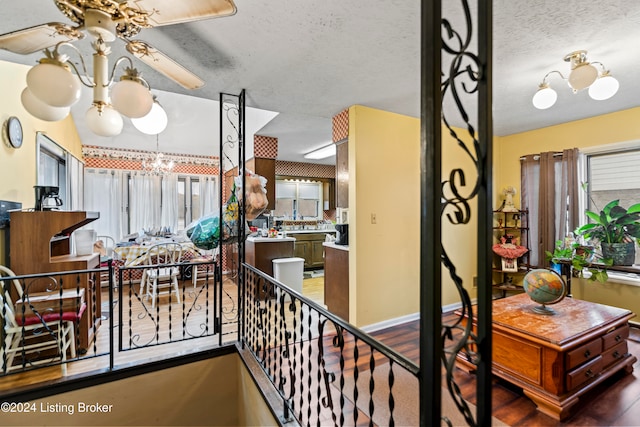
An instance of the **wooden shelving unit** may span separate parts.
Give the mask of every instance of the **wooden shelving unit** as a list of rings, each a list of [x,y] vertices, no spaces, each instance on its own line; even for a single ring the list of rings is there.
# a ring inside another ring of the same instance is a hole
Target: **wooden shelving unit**
[[[517,241],[519,245],[530,249],[529,236],[529,221],[528,210],[509,211],[507,212],[497,210],[493,211],[494,217],[494,225],[493,229],[494,239],[494,243],[499,243],[501,238],[510,235],[514,241]],[[529,250],[523,255],[516,259],[517,271],[504,271],[501,257],[494,253],[493,274],[494,278],[493,285],[494,289],[501,291],[502,297],[506,296],[508,292],[524,292],[521,286],[516,285],[517,280],[532,269],[529,260]]]

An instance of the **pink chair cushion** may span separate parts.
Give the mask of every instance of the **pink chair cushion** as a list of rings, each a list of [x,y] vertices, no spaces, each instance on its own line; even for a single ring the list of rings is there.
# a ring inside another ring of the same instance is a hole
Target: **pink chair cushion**
[[[82,304],[78,312],[67,311],[63,312],[61,318],[59,312],[48,312],[40,317],[36,316],[28,316],[23,318],[20,316],[16,316],[16,323],[20,326],[27,326],[42,323],[54,322],[62,320],[63,321],[72,321],[76,322],[81,318],[83,314],[86,309],[86,303],[82,303]]]

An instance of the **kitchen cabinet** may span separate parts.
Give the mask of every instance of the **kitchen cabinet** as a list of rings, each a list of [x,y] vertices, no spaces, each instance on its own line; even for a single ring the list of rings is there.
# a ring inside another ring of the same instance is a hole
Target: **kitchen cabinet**
[[[294,256],[294,243],[296,239],[292,238],[272,238],[248,237],[245,243],[245,262],[253,266],[267,274],[273,277],[273,260],[279,258],[290,258]],[[259,288],[259,293],[258,297],[265,300],[265,295],[263,290]]]
[[[329,311],[349,322],[349,255],[348,246],[335,245],[334,243],[325,242],[323,245],[325,249],[324,269],[325,273],[324,296],[324,301]]]
[[[311,254],[310,259],[311,257],[310,265],[312,268],[319,267],[324,267],[324,248],[323,244],[324,242],[324,238],[321,240],[315,240],[311,242]]]
[[[344,140],[336,142],[336,207],[341,208],[348,208],[349,202],[348,195],[349,173],[348,164],[349,166],[348,151],[348,140],[344,138]]]
[[[325,241],[326,233],[288,233],[288,235],[294,235],[296,239],[294,250],[294,257],[304,258],[304,268],[309,269],[322,268],[324,264],[324,249],[323,244]]]
[[[323,181],[323,210],[332,210],[336,208],[335,182],[335,179],[328,179]]]

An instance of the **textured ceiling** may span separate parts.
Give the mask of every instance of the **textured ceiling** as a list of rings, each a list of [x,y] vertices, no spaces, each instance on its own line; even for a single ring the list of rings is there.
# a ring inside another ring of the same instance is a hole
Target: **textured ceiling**
[[[213,130],[193,125],[194,120],[205,124],[212,121],[211,115],[202,115],[201,103],[178,100],[166,92],[216,100],[220,92],[235,93],[247,89],[247,106],[280,113],[258,133],[279,138],[279,159],[302,161],[301,154],[324,145],[331,139],[331,117],[350,105],[359,104],[415,117],[419,117],[419,34],[420,2],[401,0],[357,0],[349,2],[334,0],[296,2],[281,0],[263,2],[236,0],[238,14],[229,17],[144,30],[137,38],[148,42],[187,67],[207,83],[201,90],[187,91],[138,61],[137,65],[154,88],[161,91],[162,101],[170,116],[170,128],[160,136],[161,149],[172,152],[211,150]],[[494,130],[497,135],[505,135],[638,106],[640,102],[640,87],[635,83],[640,65],[640,2],[636,0],[587,1],[573,0],[541,0],[533,2],[494,0],[494,61],[493,66]],[[554,68],[566,74],[569,65],[562,60],[568,52],[586,48],[590,60],[603,62],[620,82],[620,92],[607,101],[592,101],[584,91],[574,95],[560,78],[552,78],[551,83],[558,93],[557,104],[548,110],[535,110],[530,100],[543,76]],[[0,0],[0,34],[52,21],[68,22],[50,0]],[[115,140],[94,137],[82,130],[81,135],[85,144],[126,146],[136,140],[131,125],[126,123],[125,132]],[[462,30],[459,0],[445,2],[447,15],[456,27]],[[39,55],[22,56],[0,51],[0,59],[33,65]],[[118,41],[113,44],[114,58],[125,53]],[[449,117],[455,117],[448,101],[444,109]],[[85,40],[76,45],[89,53]],[[74,115],[82,114],[82,107]]]

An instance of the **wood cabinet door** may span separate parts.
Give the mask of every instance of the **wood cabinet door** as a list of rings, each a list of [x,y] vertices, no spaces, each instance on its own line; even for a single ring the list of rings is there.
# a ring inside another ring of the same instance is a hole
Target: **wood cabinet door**
[[[311,257],[311,241],[296,241],[294,248],[294,257],[304,258],[304,268],[310,267]]]
[[[323,241],[316,241],[311,241],[311,257],[310,261],[311,267],[323,267],[324,263],[324,250]]]

